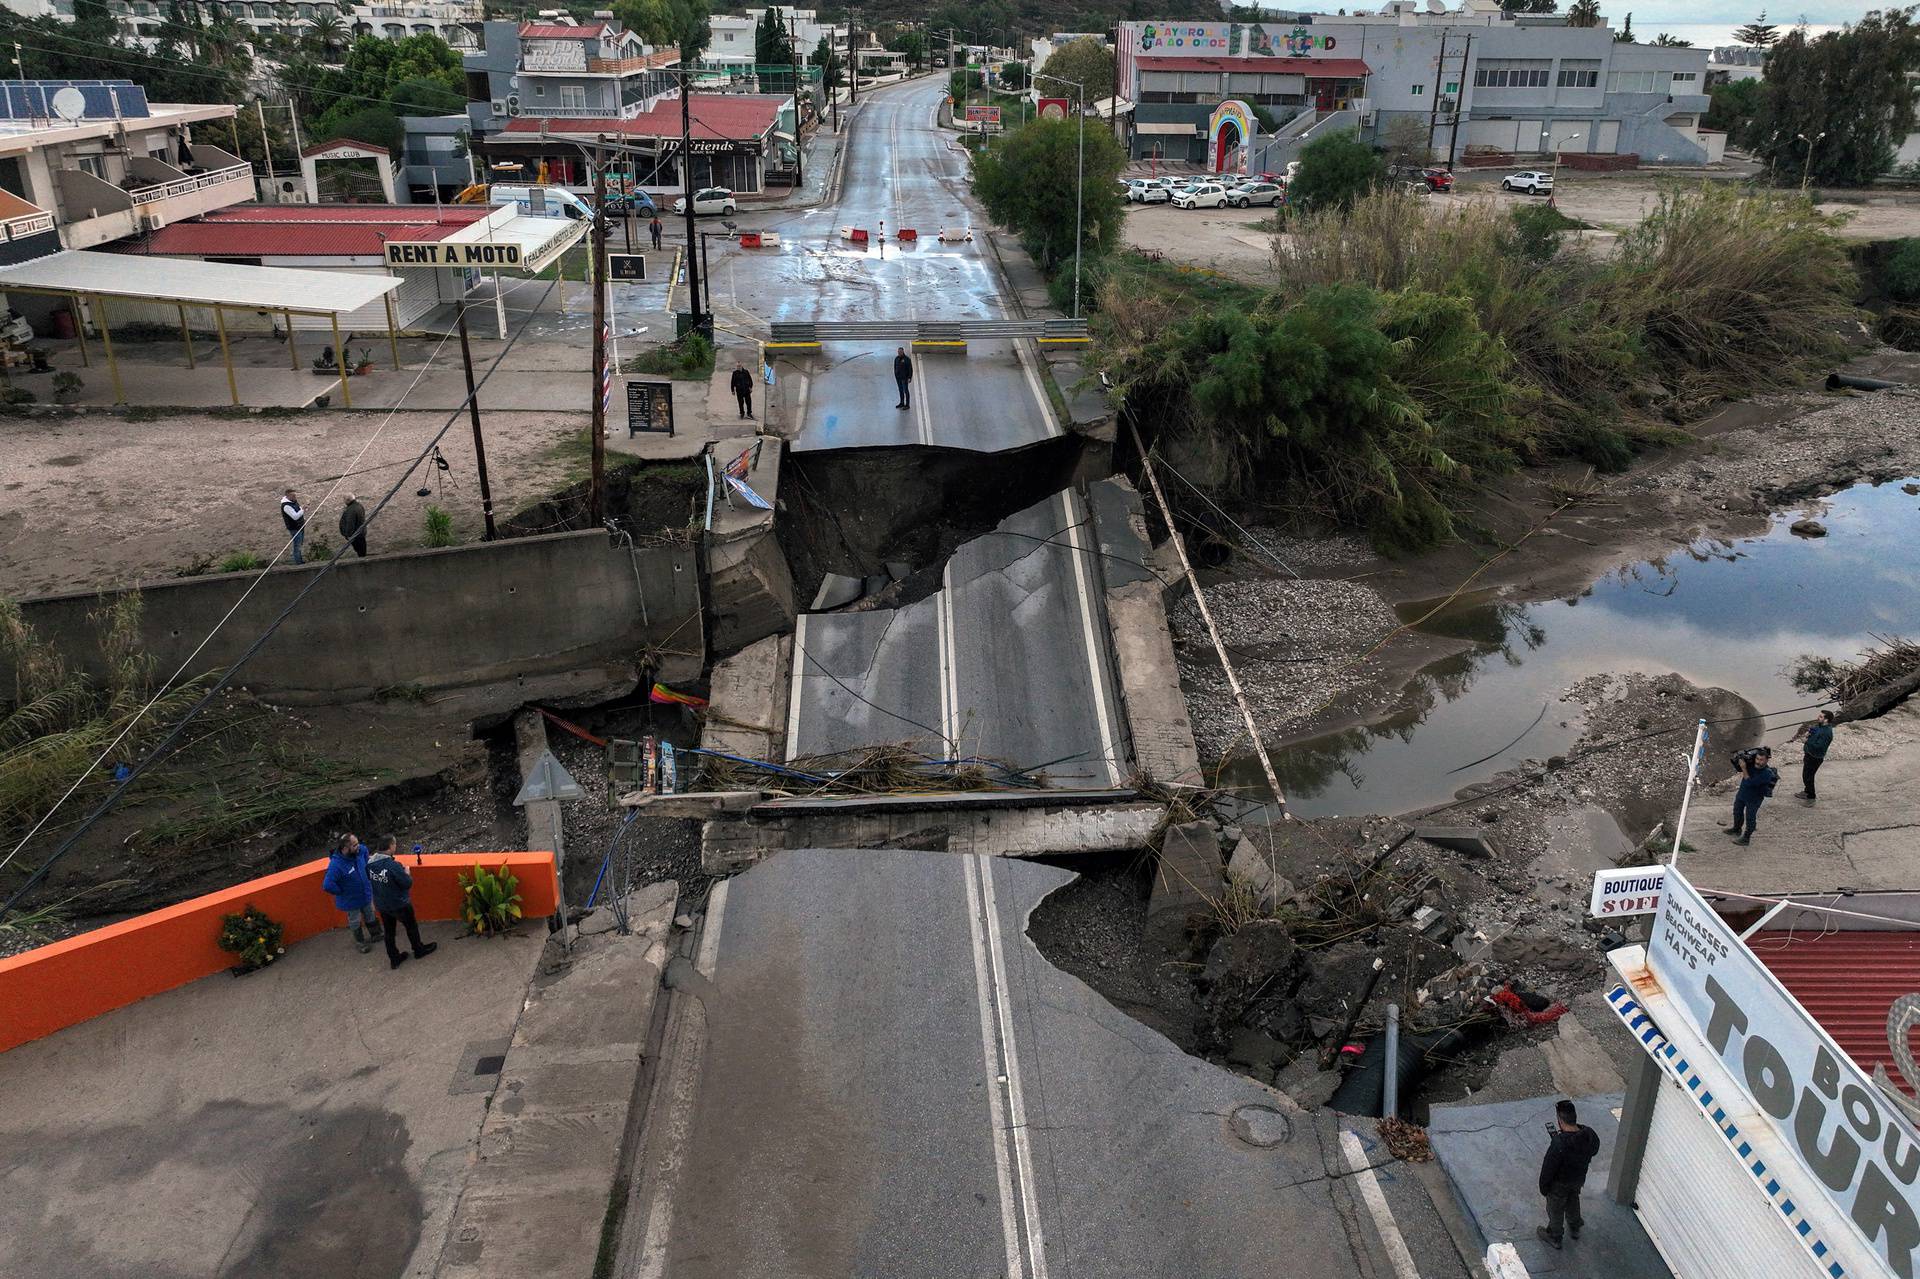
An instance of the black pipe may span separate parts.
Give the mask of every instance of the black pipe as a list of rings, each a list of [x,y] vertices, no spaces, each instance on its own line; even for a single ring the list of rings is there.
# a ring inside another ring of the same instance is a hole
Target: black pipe
[[[1903,383],[1876,378],[1837,372],[1829,373],[1825,384],[1827,390],[1850,389],[1865,391],[1874,391],[1894,388],[1904,385]]]

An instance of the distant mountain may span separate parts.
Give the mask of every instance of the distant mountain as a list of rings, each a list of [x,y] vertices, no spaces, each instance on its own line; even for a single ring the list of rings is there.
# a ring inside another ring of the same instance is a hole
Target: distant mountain
[[[974,34],[971,42],[1003,45],[1056,32],[1111,32],[1118,21],[1193,20],[1227,20],[1226,8],[1215,0],[1115,0],[1107,4],[1097,0],[970,0],[966,3],[942,3],[930,9],[925,0],[864,0],[858,7],[862,28],[881,28],[904,21],[923,23],[926,31],[944,33],[949,27]],[[845,18],[847,10],[843,7],[821,5],[821,17]]]

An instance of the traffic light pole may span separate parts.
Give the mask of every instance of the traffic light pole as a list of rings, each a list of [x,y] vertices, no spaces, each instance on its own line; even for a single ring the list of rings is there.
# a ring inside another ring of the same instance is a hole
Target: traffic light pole
[[[606,326],[606,222],[605,205],[606,183],[604,152],[597,147],[595,152],[594,203],[591,228],[591,267],[589,273],[594,298],[592,343],[594,378],[592,390],[591,443],[591,469],[588,499],[589,517],[594,526],[601,524],[605,458],[607,365]]]

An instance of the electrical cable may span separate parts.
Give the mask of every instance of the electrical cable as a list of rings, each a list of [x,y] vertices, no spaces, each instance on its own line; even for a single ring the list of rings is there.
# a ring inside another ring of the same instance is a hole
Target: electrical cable
[[[1163,454],[1160,459],[1161,465],[1204,501],[1275,564],[1298,581],[1303,577],[1276,554],[1269,550],[1248,530],[1238,522],[1196,484],[1166,462]],[[1222,536],[1214,530],[1207,529],[1216,536]]]
[[[0,921],[50,872],[53,866],[105,815],[148,768],[164,757],[192,721],[236,678],[240,671],[274,635],[311,592],[326,579],[352,546],[345,540],[317,574],[312,575],[287,604],[160,741],[118,781],[112,790],[0,907]],[[404,485],[409,475],[429,458],[433,450],[463,416],[467,406],[496,371],[532,321],[532,313],[510,339],[416,458],[414,467],[400,477],[367,516],[367,527],[371,526]],[[550,293],[558,282],[553,280],[542,294]]]

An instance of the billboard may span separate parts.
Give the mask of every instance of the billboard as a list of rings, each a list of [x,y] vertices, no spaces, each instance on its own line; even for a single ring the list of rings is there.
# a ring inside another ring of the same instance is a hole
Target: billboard
[[[969,123],[974,123],[998,126],[1001,122],[1001,109],[997,106],[983,106],[967,105],[965,109],[964,118]]]
[[[1069,113],[1069,102],[1067,98],[1044,97],[1037,100],[1037,115],[1040,120],[1065,120]]]

